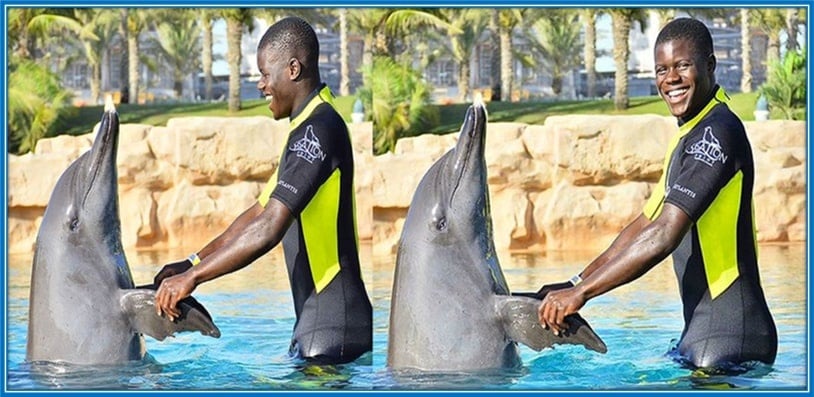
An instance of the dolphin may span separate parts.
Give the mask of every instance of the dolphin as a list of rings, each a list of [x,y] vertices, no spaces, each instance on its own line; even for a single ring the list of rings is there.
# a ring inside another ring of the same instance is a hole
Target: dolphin
[[[605,344],[578,314],[568,317],[569,330],[560,337],[539,325],[537,311],[541,300],[523,296],[512,296],[499,263],[493,240],[484,152],[487,115],[484,103],[477,98],[467,111],[456,146],[434,163],[418,184],[408,211],[398,245],[391,303],[387,363],[392,370],[462,371],[515,367],[521,365],[516,343],[522,343],[537,351],[555,344],[578,344],[601,353],[608,351]]]
[[[217,338],[221,335],[205,308],[192,298],[180,303],[182,315],[174,322],[156,314],[154,303],[154,287],[136,288],[122,247],[118,200],[118,188],[116,164],[119,129],[119,118],[112,101],[108,101],[92,147],[69,166],[60,177],[51,195],[37,235],[30,289],[26,360],[30,362],[60,362],[83,365],[112,364],[142,359],[146,353],[143,333],[160,341],[177,332],[194,331]]]

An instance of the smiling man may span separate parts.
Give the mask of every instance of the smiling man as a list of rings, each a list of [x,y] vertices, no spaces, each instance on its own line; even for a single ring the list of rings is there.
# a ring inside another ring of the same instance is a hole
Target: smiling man
[[[716,62],[710,32],[703,23],[688,17],[670,21],[659,33],[655,47],[656,86],[660,95],[678,121],[679,131],[670,141],[662,175],[641,215],[625,228],[605,251],[569,282],[544,286],[540,294],[547,292],[539,311],[540,323],[559,332],[565,328],[564,317],[577,311],[590,299],[637,279],[672,253],[682,300],[685,325],[679,343],[670,353],[681,362],[695,368],[742,369],[744,364],[756,361],[773,363],[777,349],[777,332],[761,286],[758,268],[752,202],[754,167],[751,149],[742,121],[725,105],[729,97],[715,81]]]
[[[347,126],[333,106],[333,95],[321,80],[318,67],[319,45],[315,32],[307,22],[298,18],[285,18],[270,26],[258,45],[257,62],[261,77],[257,87],[269,101],[269,107],[275,120],[289,118],[290,133],[277,170],[255,203],[235,220],[223,233],[187,260],[166,265],[154,279],[160,285],[156,298],[158,310],[172,317],[178,317],[177,302],[190,294],[197,285],[243,268],[282,242],[293,297],[296,320],[290,350],[291,355],[315,363],[335,364],[352,361],[372,349],[372,308],[361,276],[355,216],[353,151]]]

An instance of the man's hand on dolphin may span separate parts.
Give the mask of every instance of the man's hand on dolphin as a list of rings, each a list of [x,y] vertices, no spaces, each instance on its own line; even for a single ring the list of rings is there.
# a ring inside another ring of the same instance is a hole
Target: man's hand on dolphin
[[[161,283],[164,279],[184,272],[191,268],[193,264],[189,259],[185,259],[185,260],[177,262],[170,263],[163,266],[161,270],[157,274],[154,278],[154,285],[161,285]]]
[[[176,304],[181,300],[191,295],[196,286],[194,277],[191,271],[187,271],[177,275],[166,278],[162,281],[156,293],[156,300],[155,304],[159,317],[165,313],[169,316],[170,320],[174,320],[181,314]]]
[[[580,308],[585,304],[585,298],[578,285],[577,287],[568,288],[549,292],[545,297],[542,302],[539,309],[538,316],[540,324],[545,328],[553,331],[555,335],[559,335],[564,331],[568,329],[568,325],[565,321],[566,316],[577,313]]]

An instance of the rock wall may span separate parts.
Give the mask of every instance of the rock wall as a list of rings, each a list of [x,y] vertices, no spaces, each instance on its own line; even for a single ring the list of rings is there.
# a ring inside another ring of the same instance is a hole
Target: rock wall
[[[244,118],[178,118],[169,120],[166,127],[130,124],[121,124],[118,158],[120,212],[122,227],[122,242],[127,247],[160,249],[178,247],[199,248],[223,231],[241,213],[252,205],[275,170],[287,136],[287,122],[277,122],[268,117],[259,116]],[[93,133],[77,137],[63,136],[39,141],[34,152],[21,156],[8,156],[8,243],[10,252],[32,252],[42,215],[56,181],[68,165],[91,146]],[[355,159],[361,169],[372,157],[372,125],[368,123],[353,125],[352,134]],[[356,178],[357,202],[358,208],[371,208],[368,182],[363,175]],[[359,237],[370,239],[372,220],[369,212],[359,212]]]
[[[668,140],[677,130],[674,118],[649,115],[635,116],[550,116],[542,126],[511,123],[492,123],[488,126],[486,151],[495,242],[498,250],[558,250],[579,249],[600,250],[608,246],[622,228],[639,215],[661,173]],[[746,122],[746,127],[756,163],[755,208],[759,242],[805,242],[806,220],[806,127],[805,122],[784,121]],[[389,255],[395,252],[402,225],[414,190],[425,170],[455,143],[456,135],[428,136],[400,140],[394,153],[374,158],[373,248],[375,255]]]
[[[660,174],[667,140],[676,130],[673,118],[654,116],[552,116],[542,125],[493,123],[488,126],[486,151],[496,244],[499,250],[600,249],[608,245],[618,232],[638,214]],[[224,230],[237,215],[250,206],[275,170],[287,131],[287,124],[264,117],[236,118],[206,118],[172,118],[164,128],[124,123],[121,127],[118,160],[123,243],[128,247],[151,249],[182,247],[198,248]],[[371,155],[372,127],[370,123],[350,125],[356,160],[356,193],[360,239],[373,241],[373,255],[388,255],[394,252],[414,188],[430,165],[456,143],[457,135],[427,135],[400,140],[395,152],[375,157]],[[759,241],[805,241],[806,127],[804,122],[772,121],[746,123],[756,162],[755,206]],[[32,252],[40,220],[56,180],[70,163],[91,146],[93,134],[76,137],[61,136],[40,141],[32,154],[8,157],[8,252]]]

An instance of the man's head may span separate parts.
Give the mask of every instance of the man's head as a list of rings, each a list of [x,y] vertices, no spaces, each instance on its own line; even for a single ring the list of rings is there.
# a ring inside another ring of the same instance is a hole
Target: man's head
[[[257,65],[262,77],[258,83],[258,88],[265,97],[270,100],[269,108],[272,112],[275,119],[289,117],[294,108],[312,91],[317,87],[320,81],[318,68],[319,46],[317,37],[312,27],[304,20],[294,17],[288,17],[277,22],[268,28],[258,45],[257,56]]]
[[[655,61],[656,85],[660,95],[666,103],[675,117],[683,118],[697,112],[708,100],[715,85],[715,75],[716,59],[714,55],[712,39],[709,31],[703,23],[697,20],[689,18],[679,18],[670,22],[662,28],[657,38],[654,51]]]

